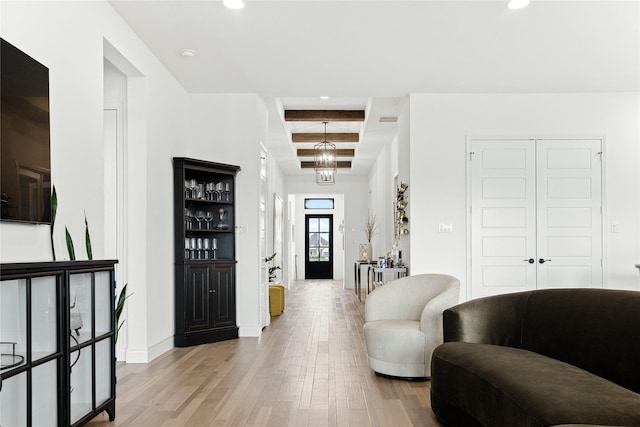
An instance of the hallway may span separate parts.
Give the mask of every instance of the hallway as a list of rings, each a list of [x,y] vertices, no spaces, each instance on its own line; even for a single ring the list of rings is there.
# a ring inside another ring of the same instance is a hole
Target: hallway
[[[343,290],[341,281],[299,281],[286,293],[286,308],[282,316],[274,317],[260,338],[246,338],[186,348],[175,348],[147,365],[120,365],[118,370],[117,411],[116,422],[109,423],[105,413],[87,425],[97,426],[440,426],[430,410],[428,381],[410,381],[394,380],[375,375],[368,367],[362,332],[364,302],[359,303],[351,289]]]

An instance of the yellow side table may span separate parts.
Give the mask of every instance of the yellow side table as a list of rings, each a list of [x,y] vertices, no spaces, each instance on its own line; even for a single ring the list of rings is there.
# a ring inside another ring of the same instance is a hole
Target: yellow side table
[[[281,315],[285,308],[285,287],[282,285],[276,284],[278,285],[269,285],[270,312],[271,316],[276,316]]]

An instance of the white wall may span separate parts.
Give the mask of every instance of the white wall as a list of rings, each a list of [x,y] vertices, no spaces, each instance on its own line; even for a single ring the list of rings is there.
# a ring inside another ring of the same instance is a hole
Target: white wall
[[[639,289],[638,273],[634,266],[640,259],[640,100],[638,93],[601,93],[597,94],[411,94],[410,99],[410,118],[411,258],[412,274],[428,272],[440,272],[452,274],[460,278],[463,285],[462,299],[466,299],[467,281],[465,142],[466,135],[483,136],[606,136],[605,168],[607,222],[605,226],[606,288]],[[453,233],[447,234],[438,233],[438,223],[453,223]],[[612,221],[618,223],[619,233],[610,233]]]
[[[59,259],[66,254],[63,231],[65,225],[78,242],[82,241],[85,210],[91,227],[94,258],[103,258],[106,238],[104,230],[103,129],[103,57],[113,48],[134,72],[127,73],[127,175],[129,236],[127,246],[130,256],[128,277],[130,297],[127,303],[128,349],[126,356],[127,362],[147,362],[172,347],[174,330],[173,295],[174,272],[173,259],[172,158],[178,155],[239,165],[237,222],[250,225],[248,234],[238,235],[238,323],[244,335],[259,335],[257,221],[259,142],[267,140],[267,110],[256,95],[189,95],[177,82],[106,1],[76,2],[43,2],[1,1],[1,36],[50,68],[51,149],[52,179],[58,192],[59,205],[55,238]],[[49,238],[50,227],[0,223],[0,258],[1,262],[44,261],[52,259]],[[78,244],[78,259],[85,258],[82,244]]]
[[[172,314],[173,298],[172,235],[157,230],[171,230],[171,166],[170,159],[174,146],[180,143],[184,133],[186,92],[174,79],[107,2],[22,2],[2,1],[1,36],[50,68],[51,147],[52,179],[58,194],[59,206],[55,236],[57,253],[65,256],[63,231],[65,225],[80,243],[84,232],[83,212],[88,216],[95,259],[104,257],[103,105],[103,40],[107,40],[140,71],[140,75],[135,82],[129,82],[130,93],[138,98],[128,111],[137,123],[129,123],[135,131],[128,134],[131,200],[129,205],[130,227],[130,252],[135,261],[131,263],[129,290],[134,294],[128,301],[129,350],[127,360],[146,361],[171,346],[173,330]],[[51,260],[48,226],[16,225],[1,223],[1,262]],[[79,259],[86,257],[82,248],[77,255]]]
[[[276,273],[284,285],[288,286],[290,280],[288,272],[289,266],[288,258],[287,241],[289,234],[287,224],[287,210],[288,202],[286,194],[284,192],[284,176],[280,168],[271,155],[268,153],[268,164],[267,168],[268,178],[267,189],[268,187],[267,204],[267,256],[270,256],[273,252],[278,252],[273,264],[282,267]],[[275,209],[275,193],[282,199],[282,210],[283,217],[281,242],[282,240],[282,252],[274,247],[275,235],[274,225]]]
[[[393,175],[394,171],[391,164],[391,142],[383,147],[370,172],[369,177],[369,187],[368,192],[369,196],[368,205],[368,209],[372,217],[375,216],[376,232],[372,240],[372,260],[376,260],[380,257],[386,256],[387,252],[391,250],[393,243]]]
[[[398,240],[398,249],[402,251],[403,262],[409,267],[409,274],[413,273],[410,262],[411,262],[411,240],[413,235],[412,228],[413,222],[420,219],[413,215],[412,208],[413,208],[412,195],[419,188],[414,188],[410,181],[411,175],[410,159],[411,155],[410,132],[410,105],[407,97],[403,102],[401,110],[398,116],[398,130],[396,147],[397,153],[397,162],[398,180],[409,185],[407,192],[408,203],[406,211],[409,222],[406,227],[409,231],[409,236],[401,236]]]
[[[377,234],[373,240],[373,260],[388,254],[396,242],[402,253],[404,264],[409,267],[410,275],[410,247],[409,243],[411,236],[400,236],[396,240],[394,222],[395,218],[394,203],[396,192],[395,176],[397,175],[398,181],[409,184],[410,175],[409,164],[410,151],[409,142],[409,124],[408,103],[404,103],[398,121],[398,134],[382,148],[372,168],[368,178],[369,211],[376,216]],[[413,186],[409,185],[408,196],[408,211],[409,224],[406,228],[410,230],[412,222],[411,208],[412,206],[410,194]]]
[[[180,156],[237,165],[241,168],[237,176],[236,187],[236,224],[246,225],[247,234],[236,234],[236,254],[237,258],[236,277],[237,318],[240,336],[259,336],[261,332],[259,313],[259,290],[260,278],[258,221],[260,145],[261,141],[267,141],[267,110],[263,102],[254,94],[195,94],[188,97],[188,131],[181,138],[184,144],[179,151]]]
[[[294,194],[297,206],[295,224],[295,244],[298,262],[298,280],[304,280],[304,210],[300,208],[304,201],[304,197],[322,196],[320,197],[342,196],[345,227],[345,239],[344,260],[342,266],[334,265],[334,273],[341,276],[333,276],[336,280],[344,278],[344,287],[352,288],[355,286],[353,274],[353,266],[358,256],[359,243],[366,242],[362,229],[366,221],[368,199],[366,178],[342,175],[338,172],[335,186],[316,186],[313,176],[300,179],[285,179],[285,193]],[[338,228],[342,219],[337,217],[339,209],[337,197],[334,221],[334,257],[341,248],[341,235]]]

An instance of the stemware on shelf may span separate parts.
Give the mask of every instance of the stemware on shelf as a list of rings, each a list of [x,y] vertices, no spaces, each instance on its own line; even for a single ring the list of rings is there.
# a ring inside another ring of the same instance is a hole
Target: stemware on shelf
[[[204,238],[203,241],[203,247],[204,259],[210,259],[210,241],[208,238]]]
[[[213,213],[209,210],[205,212],[205,218],[204,218],[206,222],[206,229],[212,229],[212,224],[213,218],[214,220]]]
[[[197,229],[202,230],[203,228],[203,226],[202,225],[205,218],[204,215],[204,211],[202,210],[198,210],[196,214],[195,218],[197,222]]]
[[[191,198],[191,187],[190,180],[185,179],[184,182],[185,199],[186,198]]]
[[[193,227],[193,215],[190,209],[189,208],[185,208],[185,228],[188,229],[192,229]]]
[[[190,259],[190,240],[189,238],[185,238],[185,254],[184,252],[185,259]]]
[[[189,179],[190,194],[191,198],[197,198],[197,192],[198,184],[196,180],[195,179],[191,179],[190,181]]]
[[[215,184],[215,187],[217,199],[215,200],[222,200],[222,195],[224,190],[223,183],[221,182],[219,182]]]

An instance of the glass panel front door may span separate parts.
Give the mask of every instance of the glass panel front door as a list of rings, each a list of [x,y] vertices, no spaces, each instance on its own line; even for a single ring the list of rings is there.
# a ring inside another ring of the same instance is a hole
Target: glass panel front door
[[[305,226],[305,245],[306,249],[305,272],[305,279],[333,279],[333,252],[332,248],[333,244],[333,215],[306,215]]]

